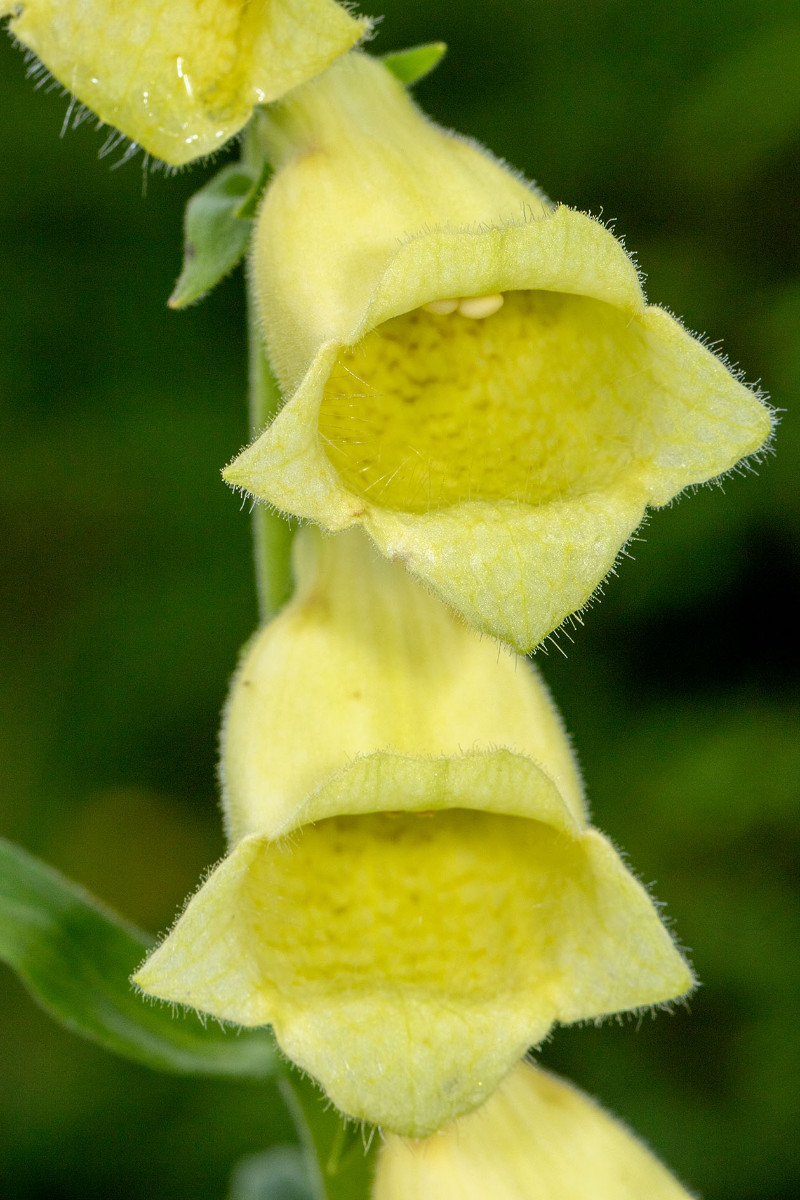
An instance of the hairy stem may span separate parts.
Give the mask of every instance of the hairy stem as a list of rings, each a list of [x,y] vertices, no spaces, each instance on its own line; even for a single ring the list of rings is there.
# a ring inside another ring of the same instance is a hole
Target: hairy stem
[[[291,544],[296,524],[262,503],[257,503],[253,511],[254,560],[260,618],[265,622],[275,616],[292,592]],[[252,290],[248,284],[247,307],[248,311],[250,427],[252,436],[259,434],[276,413],[280,402],[280,393],[265,354]]]
[[[291,543],[296,523],[258,502],[253,511],[253,526],[255,573],[260,617],[265,622],[274,617],[291,594],[293,587],[291,568]],[[266,355],[259,320],[257,299],[248,276],[247,285],[248,359],[249,363],[249,409],[251,437],[256,437],[275,416],[280,404],[280,392]],[[244,139],[241,159],[255,179],[263,177],[266,165],[262,141],[259,135],[259,113],[251,122]]]

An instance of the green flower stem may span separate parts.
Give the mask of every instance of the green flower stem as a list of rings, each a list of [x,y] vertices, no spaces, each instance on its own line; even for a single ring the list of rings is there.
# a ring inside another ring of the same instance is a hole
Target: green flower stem
[[[263,622],[271,619],[288,599],[293,589],[291,566],[291,544],[296,524],[259,502],[253,510],[254,562],[260,617]],[[247,298],[249,353],[249,400],[251,433],[255,435],[261,432],[277,411],[280,401],[280,393],[265,354],[258,319],[256,301],[248,285]]]
[[[369,1200],[378,1138],[373,1131],[366,1131],[360,1126],[348,1125],[317,1087],[306,1077],[294,1069],[279,1080],[280,1091],[295,1122],[307,1162],[314,1192],[314,1200]]]
[[[291,546],[295,524],[263,504],[257,504],[253,512],[254,560],[260,618],[265,622],[274,617],[292,593]],[[248,278],[247,297],[250,432],[252,437],[259,435],[277,412],[282,398],[267,358],[261,333],[257,299]],[[263,182],[268,170],[262,139],[259,134],[261,115],[257,112],[247,129],[242,148],[242,162],[253,178]]]

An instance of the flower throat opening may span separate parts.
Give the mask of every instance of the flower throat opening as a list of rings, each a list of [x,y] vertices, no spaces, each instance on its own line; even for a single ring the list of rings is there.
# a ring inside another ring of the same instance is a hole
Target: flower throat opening
[[[252,866],[239,901],[239,928],[246,933],[256,981],[297,1003],[327,1003],[360,987],[392,996],[415,992],[451,1004],[457,996],[474,1002],[518,996],[529,1008],[538,1001],[546,1007],[545,1029],[552,1019],[553,998],[565,972],[576,927],[563,925],[571,913],[590,913],[594,899],[591,866],[583,846],[537,820],[456,809],[424,814],[401,812],[329,818],[295,832],[290,844],[265,848]]]
[[[552,291],[507,292],[503,306],[481,320],[463,314],[463,306],[447,313],[416,309],[371,330],[358,345],[341,350],[325,388],[319,416],[319,431],[327,454],[348,489],[383,507],[421,513],[471,500],[506,500],[535,505],[591,491],[612,481],[632,458],[634,430],[641,418],[641,376],[645,360],[644,332],[624,312],[597,300]]]

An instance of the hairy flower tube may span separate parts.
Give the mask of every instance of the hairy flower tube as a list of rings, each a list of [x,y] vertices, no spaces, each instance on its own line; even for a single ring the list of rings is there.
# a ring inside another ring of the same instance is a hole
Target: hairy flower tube
[[[460,623],[400,566],[381,559],[358,530],[327,539],[307,527],[296,538],[297,596],[250,644],[232,686],[223,732],[222,773],[230,852],[189,903],[174,928],[134,978],[143,991],[246,1026],[271,1025],[284,1052],[318,1080],[341,1111],[408,1136],[422,1136],[483,1102],[529,1046],[540,1041],[553,1025],[662,1002],[686,992],[693,978],[646,894],[606,839],[587,824],[581,785],[567,740],[543,684],[527,664]]]
[[[690,1200],[689,1194],[631,1133],[576,1087],[524,1061],[516,1067],[482,1108],[427,1139],[414,1142],[388,1134],[380,1147],[372,1200],[489,1200]]]
[[[428,122],[385,66],[356,51],[269,110],[263,133],[276,170],[259,214],[251,264],[269,355],[288,401],[270,426],[224,473],[228,481],[289,512],[338,531],[360,522],[386,556],[401,560],[472,624],[527,652],[590,599],[649,505],[664,505],[685,487],[715,477],[761,446],[771,431],[769,410],[716,357],[661,308],[646,305],[635,266],[610,231],[584,214],[551,205],[537,191],[479,147]]]
[[[11,14],[10,30],[65,87],[106,122],[159,158],[177,166],[218,149],[247,122],[255,105],[271,101],[317,74],[365,34],[369,22],[354,17],[332,0],[0,0],[0,17]]]

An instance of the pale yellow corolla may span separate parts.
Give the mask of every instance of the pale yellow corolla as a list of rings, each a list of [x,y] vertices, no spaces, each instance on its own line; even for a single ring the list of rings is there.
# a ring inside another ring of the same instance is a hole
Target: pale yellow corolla
[[[479,147],[430,123],[382,64],[356,51],[269,110],[263,136],[277,169],[260,209],[251,262],[269,356],[288,401],[272,424],[225,472],[226,479],[280,508],[337,531],[361,523],[385,556],[401,560],[471,624],[527,652],[590,598],[650,505],[664,505],[684,488],[719,475],[762,445],[771,431],[770,411],[721,362],[663,309],[646,304],[636,269],[620,243],[597,220],[547,201],[532,187]]]
[[[0,0],[0,17],[11,14],[10,30],[77,99],[150,153],[176,166],[217,150],[247,122],[255,105],[271,101],[317,74],[365,34],[369,22],[356,18],[332,0]]]
[[[691,1200],[689,1194],[633,1134],[586,1095],[567,1082],[526,1062],[516,1066],[493,1096],[480,1109],[429,1138],[417,1142],[386,1134],[379,1151],[372,1200],[555,1200]]]
[[[425,1135],[484,1101],[516,1061],[557,1022],[570,1022],[666,1001],[687,992],[693,978],[646,893],[605,838],[588,825],[581,784],[566,736],[544,686],[530,665],[460,623],[400,566],[381,559],[358,530],[324,539],[310,526],[297,535],[297,597],[250,644],[232,686],[223,732],[221,781],[231,851],[194,896],[170,934],[134,978],[143,991],[244,1026],[271,1025],[285,1054],[315,1077],[342,1111],[407,1136]]]

